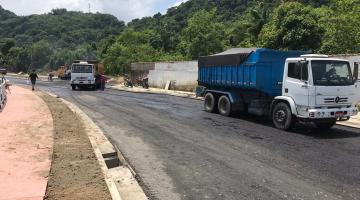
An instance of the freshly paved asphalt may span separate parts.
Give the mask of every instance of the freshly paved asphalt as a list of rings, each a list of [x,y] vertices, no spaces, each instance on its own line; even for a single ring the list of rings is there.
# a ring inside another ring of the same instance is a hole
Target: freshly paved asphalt
[[[38,88],[52,92],[77,105],[91,117],[122,152],[136,171],[140,180],[151,199],[171,200],[182,199],[235,199],[315,199],[342,199],[351,200],[360,199],[360,130],[338,126],[328,131],[323,131],[302,125],[289,132],[282,131],[275,129],[267,119],[247,115],[230,118],[208,113],[203,111],[202,101],[172,96],[148,94],[138,94],[109,89],[105,91],[71,91],[68,83],[59,81],[52,83],[40,82]],[[22,80],[11,80],[16,83],[26,83]]]

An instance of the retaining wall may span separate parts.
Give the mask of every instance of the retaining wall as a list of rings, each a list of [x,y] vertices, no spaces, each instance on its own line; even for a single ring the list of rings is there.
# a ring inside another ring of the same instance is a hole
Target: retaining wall
[[[197,86],[198,72],[198,61],[187,61],[185,62],[169,62],[147,63],[136,63],[132,64],[132,80],[136,80],[136,78],[147,75],[149,79],[149,85],[152,87],[165,88],[167,82],[171,81],[175,82],[176,89],[180,89],[191,90]]]
[[[354,64],[357,63],[358,63],[360,69],[360,54],[341,54],[339,55],[334,55],[330,56],[333,57],[345,59],[350,61],[352,71],[354,68]],[[358,78],[360,78],[360,73],[358,74],[359,76]]]

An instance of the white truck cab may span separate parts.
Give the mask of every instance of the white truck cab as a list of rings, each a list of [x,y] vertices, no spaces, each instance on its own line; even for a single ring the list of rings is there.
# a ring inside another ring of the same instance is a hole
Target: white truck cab
[[[87,62],[80,61],[80,62],[73,63],[71,67],[71,82],[72,90],[74,90],[77,88],[90,88],[95,89],[96,87],[96,78],[95,80],[96,70],[93,63],[91,64]]]
[[[282,88],[282,96],[274,99],[285,100],[288,102],[291,109],[292,115],[296,117],[299,121],[307,121],[314,122],[320,128],[328,128],[334,125],[337,120],[348,120],[350,117],[358,114],[357,104],[360,99],[360,90],[359,85],[351,70],[349,61],[342,59],[330,58],[325,55],[308,54],[310,55],[304,55],[298,58],[288,58],[285,63],[284,74]],[[287,115],[280,110],[276,114],[276,110],[273,116],[276,124],[276,119],[280,122],[286,120],[281,117]]]

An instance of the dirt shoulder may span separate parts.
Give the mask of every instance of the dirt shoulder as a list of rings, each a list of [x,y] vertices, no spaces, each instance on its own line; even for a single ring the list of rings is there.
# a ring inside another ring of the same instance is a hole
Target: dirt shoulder
[[[47,188],[46,199],[59,199],[63,200],[70,199],[111,199],[106,183],[86,132],[84,130],[84,125],[80,118],[75,114],[60,100],[43,93],[38,93],[39,96],[47,103],[52,115],[54,122],[54,144],[52,164]]]

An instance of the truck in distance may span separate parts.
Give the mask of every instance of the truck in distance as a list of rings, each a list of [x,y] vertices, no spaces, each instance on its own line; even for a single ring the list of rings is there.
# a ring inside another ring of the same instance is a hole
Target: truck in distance
[[[204,109],[208,112],[217,112],[227,117],[234,111],[244,111],[259,116],[267,116],[272,119],[274,126],[279,129],[286,130],[290,129],[297,121],[314,123],[318,128],[330,128],[339,120],[346,120],[359,113],[356,105],[359,101],[360,86],[356,83],[358,72],[355,68],[353,77],[349,61],[341,59],[331,58],[327,56],[314,54],[302,55],[306,52],[296,51],[279,51],[267,49],[234,49],[227,52],[211,56],[201,57],[199,61],[199,85],[204,87]]]
[[[65,66],[60,66],[57,71],[58,77],[59,79],[66,80],[70,80],[71,78],[71,66],[69,65],[63,65]]]
[[[96,89],[97,87],[97,77],[102,74],[104,73],[104,69],[103,64],[102,64],[97,61],[91,60],[93,61],[86,61],[76,60],[71,66],[71,84],[72,90],[76,90],[78,88],[85,88]]]

